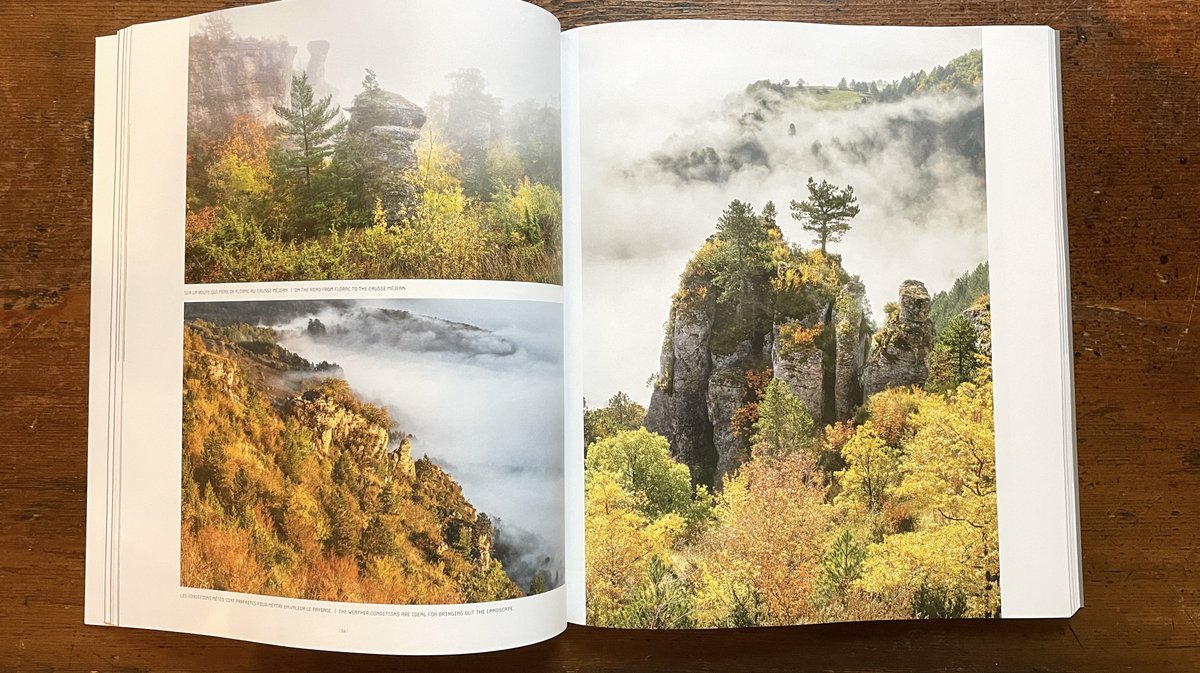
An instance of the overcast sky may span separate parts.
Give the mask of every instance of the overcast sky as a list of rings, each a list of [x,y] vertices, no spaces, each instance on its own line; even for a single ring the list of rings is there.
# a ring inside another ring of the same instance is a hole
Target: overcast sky
[[[958,158],[937,152],[920,166],[913,166],[913,147],[902,139],[882,142],[864,162],[832,149],[836,139],[867,144],[887,135],[878,133],[891,119],[948,120],[981,103],[953,95],[835,112],[792,109],[782,124],[764,128],[756,137],[771,154],[771,169],[742,170],[723,182],[684,181],[654,166],[653,155],[736,144],[746,133],[735,122],[746,84],[766,78],[835,86],[839,80],[895,80],[916,71],[931,69],[982,45],[978,28],[909,29],[715,21],[611,24],[581,34],[580,63],[585,339],[585,396],[591,406],[600,406],[619,389],[645,405],[651,393],[645,382],[656,371],[670,299],[685,263],[715,227],[722,210],[735,198],[759,207],[773,199],[785,237],[811,248],[810,236],[789,216],[788,201],[805,198],[808,176],[854,186],[862,211],[843,242],[833,246],[849,272],[862,276],[876,320],[907,277],[924,281],[932,293],[947,288],[958,275],[985,261],[987,246],[983,181]],[[819,158],[809,150],[815,140],[826,148]],[[788,137],[787,121],[796,122],[798,135]]]
[[[240,35],[259,38],[282,37],[298,50],[295,66],[302,70],[308,63],[307,43],[325,39],[331,44],[326,63],[326,79],[337,92],[337,102],[345,108],[360,90],[366,67],[375,70],[381,87],[424,106],[432,93],[448,91],[447,74],[463,68],[479,68],[489,83],[489,92],[501,98],[505,107],[529,98],[545,103],[559,99],[559,24],[550,14],[531,4],[482,0],[407,0],[400,2],[389,0],[294,0],[284,3],[271,3],[223,11]],[[202,16],[193,21],[193,31],[202,26]]]

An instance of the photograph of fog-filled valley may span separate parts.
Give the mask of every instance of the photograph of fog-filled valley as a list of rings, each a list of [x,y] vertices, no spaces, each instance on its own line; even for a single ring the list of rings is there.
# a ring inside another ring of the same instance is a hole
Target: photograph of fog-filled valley
[[[547,39],[505,26],[537,8],[498,6],[491,17],[472,14],[473,4],[358,2],[351,6],[253,7],[213,13],[193,20],[190,43],[185,278],[187,283],[413,278],[510,280],[561,283],[561,171],[557,29]]]
[[[592,625],[635,628],[711,628],[882,619],[999,617],[1001,607],[992,393],[981,34],[978,29],[907,30],[729,22],[613,27],[579,40],[583,171],[584,423],[587,620]]]
[[[185,306],[184,345],[180,583],[187,587],[316,600],[394,604],[477,603],[530,596],[561,586],[563,578],[562,306],[538,302],[463,300],[192,302]]]

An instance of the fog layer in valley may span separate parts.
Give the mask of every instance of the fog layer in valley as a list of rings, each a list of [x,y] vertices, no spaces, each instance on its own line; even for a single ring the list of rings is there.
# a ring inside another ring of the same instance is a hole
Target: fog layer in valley
[[[263,323],[279,331],[279,344],[313,362],[337,363],[354,392],[362,399],[386,407],[400,431],[410,434],[414,459],[426,454],[461,484],[468,501],[497,521],[497,552],[511,578],[527,587],[535,572],[544,571],[551,587],[561,584],[563,463],[561,309],[557,304],[513,301],[372,301],[306,302],[298,314],[277,314]]]
[[[742,25],[713,21],[693,28],[657,25],[659,40],[638,39],[638,26],[619,40],[601,33],[581,44],[585,346],[585,396],[591,406],[599,406],[620,389],[645,405],[651,393],[646,380],[656,371],[669,305],[685,263],[713,231],[723,210],[736,198],[761,209],[769,199],[779,211],[778,221],[788,241],[812,248],[812,235],[790,216],[789,202],[807,198],[806,179],[853,186],[860,210],[843,242],[830,245],[830,252],[842,255],[844,268],[863,279],[875,322],[882,323],[884,303],[895,300],[899,283],[912,277],[925,283],[931,294],[951,286],[955,277],[987,259],[982,96],[976,93],[933,94],[851,106],[829,105],[819,97],[779,95],[769,90],[747,91],[747,85],[762,80],[803,79],[808,86],[835,89],[840,79],[887,83],[921,69],[930,70],[981,45],[978,29],[942,29],[935,32],[774,24]],[[643,65],[617,78],[618,65],[630,60]],[[705,72],[704,79],[684,74]]]

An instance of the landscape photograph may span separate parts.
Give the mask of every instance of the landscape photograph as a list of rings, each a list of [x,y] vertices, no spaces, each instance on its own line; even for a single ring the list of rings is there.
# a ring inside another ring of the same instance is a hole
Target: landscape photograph
[[[584,431],[587,623],[626,628],[713,628],[884,619],[992,618],[1001,616],[984,150],[982,43],[979,29],[894,29],[729,22],[610,27],[579,39],[583,181]],[[678,75],[688,69],[705,71],[705,84]]]
[[[186,283],[420,278],[505,280],[561,284],[561,169],[557,27],[547,30],[548,15],[533,7],[417,2],[400,4],[367,1],[349,7],[311,4],[299,12],[271,5],[216,12],[192,19],[189,51],[185,276]],[[351,21],[348,17],[369,15],[370,21]]]
[[[551,303],[492,300],[298,300],[185,304],[180,582],[185,587],[314,600],[391,604],[479,603],[524,597],[555,589],[563,583],[562,307]]]

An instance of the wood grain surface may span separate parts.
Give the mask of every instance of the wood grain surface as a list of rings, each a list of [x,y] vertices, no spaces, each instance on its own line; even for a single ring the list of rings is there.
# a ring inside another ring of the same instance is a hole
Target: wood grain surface
[[[654,18],[740,18],[874,24],[1049,24],[1061,31],[1086,608],[1069,620],[922,622],[833,625],[716,632],[631,632],[575,628],[548,643],[508,652],[450,658],[348,656],[157,632],[82,625],[87,388],[93,38],[128,25],[234,6],[210,0],[186,0],[167,4],[145,0],[31,3],[3,0],[0,14],[0,285],[0,670],[34,671],[381,670],[848,671],[1200,671],[1200,347],[1200,316],[1194,315],[1200,286],[1200,85],[1200,2],[1156,0],[993,0],[873,0],[543,1],[569,27],[607,21]]]

